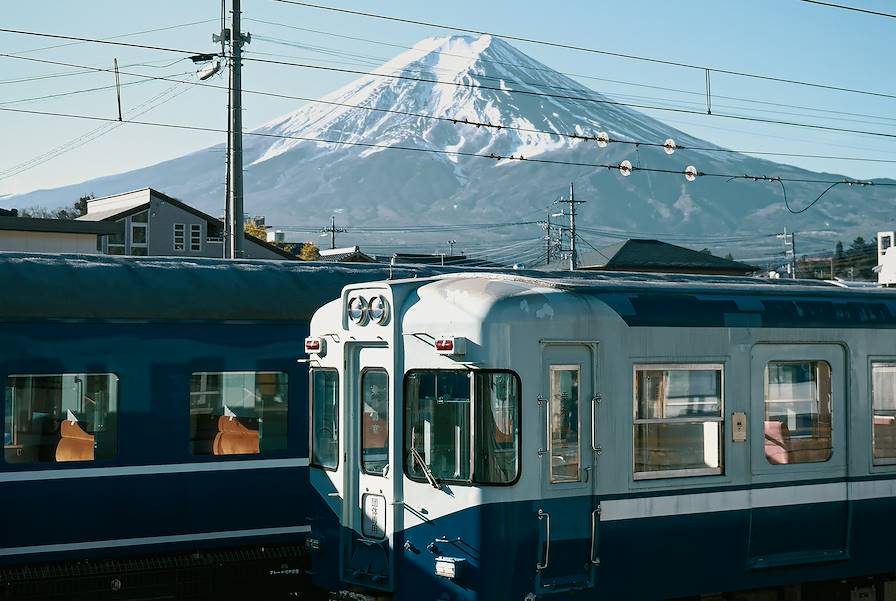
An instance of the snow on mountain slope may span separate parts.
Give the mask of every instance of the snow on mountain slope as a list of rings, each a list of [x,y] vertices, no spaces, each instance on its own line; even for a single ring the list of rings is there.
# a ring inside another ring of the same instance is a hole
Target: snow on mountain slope
[[[688,184],[681,175],[641,172],[626,178],[604,168],[486,159],[465,154],[515,155],[556,161],[613,164],[627,158],[637,165],[682,171],[690,163],[705,172],[836,179],[842,176],[816,173],[740,154],[682,150],[669,157],[656,147],[613,144],[601,151],[594,142],[522,129],[591,136],[606,130],[612,138],[662,143],[669,136],[682,146],[714,146],[622,105],[537,61],[502,40],[486,36],[455,36],[426,39],[376,69],[321,99],[266,124],[244,136],[246,212],[266,216],[269,224],[323,226],[335,212],[348,226],[423,223],[479,223],[544,218],[546,207],[575,180],[577,197],[588,202],[580,208],[580,223],[586,227],[612,228],[646,236],[668,234],[712,236],[731,233],[768,233],[782,230],[836,230],[830,241],[871,234],[892,218],[893,197],[886,188],[838,188],[805,214],[791,215],[784,209],[782,188],[778,183],[734,181],[707,177]],[[223,212],[223,166],[218,153],[199,152],[142,169],[62,188],[11,197],[4,202],[15,206],[67,204],[85,192],[104,196],[150,185],[216,215]],[[504,238],[539,234],[508,229],[465,233],[465,242],[486,244]],[[796,206],[811,200],[825,188],[816,184],[787,184],[786,193]],[[443,243],[407,235],[379,238],[380,242],[440,247]],[[387,149],[382,146],[439,150],[450,154]],[[466,120],[506,126],[499,130],[462,123]]]

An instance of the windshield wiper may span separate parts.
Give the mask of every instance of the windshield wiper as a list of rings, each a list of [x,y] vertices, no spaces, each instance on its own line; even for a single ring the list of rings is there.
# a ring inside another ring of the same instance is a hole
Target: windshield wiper
[[[441,489],[441,485],[435,477],[429,467],[425,462],[416,448],[412,446],[411,450],[411,454],[413,458],[420,466],[424,473],[426,479],[430,485],[437,489]]]

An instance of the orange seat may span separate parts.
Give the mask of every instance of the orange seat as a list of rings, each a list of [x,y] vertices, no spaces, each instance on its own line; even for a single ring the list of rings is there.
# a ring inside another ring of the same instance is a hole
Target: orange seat
[[[258,454],[260,450],[259,432],[245,427],[235,418],[221,415],[218,420],[218,432],[213,443],[213,455]]]
[[[768,462],[772,464],[788,464],[790,461],[789,455],[790,449],[790,439],[788,427],[783,422],[775,421],[764,421],[765,439],[765,452]]]
[[[57,462],[78,461],[90,461],[94,460],[94,436],[86,433],[77,422],[68,420],[61,422],[60,430],[61,438],[56,449],[55,458]]]

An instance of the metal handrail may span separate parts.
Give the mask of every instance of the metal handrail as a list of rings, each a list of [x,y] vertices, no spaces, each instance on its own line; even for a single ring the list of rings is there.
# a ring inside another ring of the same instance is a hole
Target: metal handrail
[[[549,563],[550,543],[550,515],[541,509],[538,509],[538,517],[539,521],[546,520],[546,540],[544,554],[544,563],[538,562],[536,567],[539,572],[547,568]]]
[[[602,447],[596,443],[597,409],[601,402],[603,396],[599,393],[595,393],[591,402],[592,406],[591,409],[591,444],[593,452],[598,455],[601,455],[602,451]]]
[[[596,556],[595,552],[600,550],[595,543],[599,543],[597,532],[597,527],[601,511],[601,507],[599,504],[598,507],[592,511],[590,558],[590,562],[594,565],[600,565],[600,561],[599,556]]]

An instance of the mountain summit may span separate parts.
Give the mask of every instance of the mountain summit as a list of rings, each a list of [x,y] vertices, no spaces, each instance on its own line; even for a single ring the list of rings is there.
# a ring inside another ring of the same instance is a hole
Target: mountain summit
[[[673,235],[710,236],[775,232],[786,226],[790,231],[836,231],[829,242],[869,234],[892,219],[890,188],[840,187],[800,216],[787,213],[779,183],[734,181],[705,177],[689,184],[680,173],[689,163],[706,172],[828,179],[841,179],[736,153],[680,150],[669,157],[661,148],[615,143],[601,150],[593,140],[576,139],[568,135],[593,136],[604,130],[613,138],[660,143],[671,136],[680,146],[716,147],[612,100],[524,54],[503,40],[487,36],[452,36],[425,39],[380,67],[320,99],[264,125],[244,137],[246,212],[266,216],[268,224],[313,226],[328,223],[331,213],[350,226],[485,223],[543,219],[549,205],[575,181],[577,198],[588,202],[579,209],[585,239],[589,229],[614,229],[634,237]],[[56,189],[11,197],[16,206],[65,204],[85,193],[104,195],[151,186],[216,215],[223,212],[223,168],[219,154],[201,151],[139,170]],[[469,154],[535,158],[570,163],[615,164],[627,158],[635,165],[679,171],[675,174],[636,172],[630,177],[602,168],[483,158]],[[814,199],[826,186],[787,183],[787,196],[797,206]],[[526,236],[512,229],[465,233],[463,244]],[[443,246],[408,234],[379,242],[409,245],[427,251]],[[415,152],[398,148],[440,151]]]

